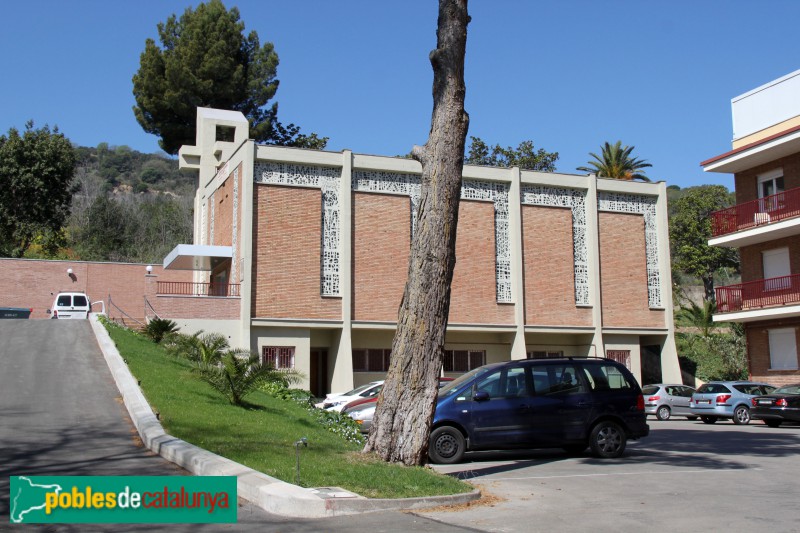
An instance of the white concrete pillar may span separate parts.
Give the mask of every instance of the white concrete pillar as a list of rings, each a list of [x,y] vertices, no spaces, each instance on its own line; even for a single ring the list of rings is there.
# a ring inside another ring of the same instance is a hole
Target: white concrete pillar
[[[521,173],[519,167],[513,167],[510,171],[510,184],[508,197],[509,223],[508,221],[511,261],[511,276],[512,296],[514,307],[515,332],[511,348],[511,359],[526,359],[527,353],[525,335],[525,300],[523,275],[524,265],[522,238],[521,193]]]
[[[656,206],[658,231],[659,274],[661,282],[661,301],[665,314],[665,324],[667,328],[667,335],[661,347],[661,357],[662,381],[670,383],[682,383],[682,379],[675,340],[674,312],[672,296],[672,285],[669,243],[668,201],[666,185],[662,180],[659,184],[659,193]]]
[[[239,261],[240,305],[240,338],[243,344],[251,341],[251,331],[253,287],[251,276],[253,270],[254,252],[253,235],[255,231],[254,223],[254,211],[257,207],[254,200],[254,188],[255,142],[250,140],[241,148],[244,152],[243,159],[240,192],[239,212],[241,213],[240,221],[239,242],[240,258],[233,257],[233,261]]]
[[[603,324],[602,303],[602,284],[601,284],[598,202],[597,179],[595,175],[591,175],[587,178],[588,184],[585,203],[586,213],[586,235],[588,255],[587,260],[588,276],[590,288],[590,304],[592,308],[592,318],[594,329],[593,341],[594,353],[590,356],[605,357],[605,348],[602,329]]]
[[[352,241],[353,237],[352,206],[352,164],[353,158],[351,150],[343,150],[342,155],[342,167],[339,194],[340,237],[339,242],[339,281],[341,300],[342,324],[338,340],[332,348],[334,354],[331,391],[344,391],[353,389],[352,345],[352,296],[353,292],[352,279]]]

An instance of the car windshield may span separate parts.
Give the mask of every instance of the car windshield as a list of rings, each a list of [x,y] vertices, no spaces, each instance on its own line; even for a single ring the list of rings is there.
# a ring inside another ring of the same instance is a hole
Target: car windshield
[[[375,385],[374,383],[368,383],[364,385],[363,385],[352,390],[342,394],[342,396],[353,396],[361,394],[363,392],[369,388]]]
[[[377,396],[381,391],[383,387],[382,383],[381,385],[377,385],[370,389],[367,389],[358,395],[364,398],[369,398]]]
[[[487,365],[472,370],[464,374],[453,381],[446,383],[439,391],[439,396],[443,398],[455,394],[458,390],[462,388],[464,384],[476,377],[484,374],[493,369],[495,365]]]
[[[727,393],[732,392],[726,386],[718,383],[708,383],[702,385],[698,388],[696,392],[700,394],[708,394]]]
[[[659,387],[650,385],[651,386],[645,386],[642,390],[643,395],[651,395],[657,393],[659,389]]]
[[[772,392],[775,394],[789,394],[796,395],[800,394],[800,385],[787,385],[789,386],[784,386],[776,389]]]

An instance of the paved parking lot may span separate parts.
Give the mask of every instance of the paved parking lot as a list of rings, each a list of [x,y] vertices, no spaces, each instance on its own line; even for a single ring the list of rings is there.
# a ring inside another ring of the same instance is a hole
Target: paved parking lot
[[[625,456],[618,460],[599,460],[590,456],[570,457],[559,451],[476,453],[468,456],[469,462],[453,466],[436,466],[438,470],[458,475],[480,486],[499,500],[495,504],[459,510],[418,513],[424,516],[453,525],[491,531],[656,531],[800,531],[800,515],[796,494],[800,472],[800,425],[772,429],[759,422],[737,427],[728,421],[711,425],[679,419],[661,422],[651,418],[651,436],[630,444]]]

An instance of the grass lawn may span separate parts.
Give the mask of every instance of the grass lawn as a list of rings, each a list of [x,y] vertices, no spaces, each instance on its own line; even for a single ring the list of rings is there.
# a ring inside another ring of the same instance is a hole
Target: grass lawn
[[[110,324],[108,330],[122,356],[137,379],[152,408],[159,413],[162,424],[171,435],[289,483],[295,483],[295,449],[293,443],[303,437],[308,437],[308,448],[301,448],[300,485],[307,487],[338,486],[365,496],[375,498],[397,498],[453,494],[471,491],[472,487],[451,477],[439,474],[427,468],[390,465],[373,457],[360,454],[360,447],[321,427],[305,409],[293,402],[276,399],[264,393],[256,392],[246,398],[249,408],[233,406],[193,374],[187,361],[166,355],[163,349],[144,336]]]

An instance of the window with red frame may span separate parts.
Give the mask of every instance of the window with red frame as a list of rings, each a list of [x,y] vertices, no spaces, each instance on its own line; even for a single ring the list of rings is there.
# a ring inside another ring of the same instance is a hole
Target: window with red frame
[[[623,364],[626,368],[630,369],[631,365],[631,350],[606,350],[606,357],[619,363]]]
[[[281,369],[289,369],[295,367],[295,347],[264,346],[262,349],[262,364],[270,364],[276,368]]]

